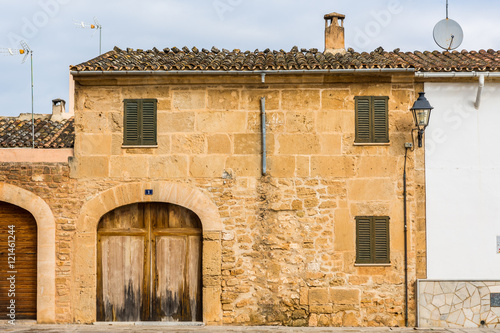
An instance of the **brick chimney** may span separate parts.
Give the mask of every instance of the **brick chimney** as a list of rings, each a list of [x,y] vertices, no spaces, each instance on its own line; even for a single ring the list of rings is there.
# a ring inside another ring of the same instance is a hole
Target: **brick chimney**
[[[345,47],[344,34],[343,20],[345,19],[345,15],[333,12],[324,16],[325,22],[325,51],[334,54],[340,53],[342,54],[346,53]]]

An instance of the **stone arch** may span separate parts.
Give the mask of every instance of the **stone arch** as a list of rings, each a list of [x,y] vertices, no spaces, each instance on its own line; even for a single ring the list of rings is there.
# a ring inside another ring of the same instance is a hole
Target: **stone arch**
[[[198,189],[181,183],[165,182],[143,182],[122,184],[99,193],[82,206],[77,223],[77,230],[75,238],[73,268],[75,280],[72,297],[74,312],[74,321],[89,323],[95,321],[96,315],[96,280],[97,226],[101,217],[108,212],[125,205],[142,202],[159,202],[172,203],[189,209],[198,215],[201,221],[203,230],[203,255],[202,264],[203,286],[203,321],[207,324],[221,324],[222,314],[220,299],[221,289],[221,240],[222,224],[217,207],[210,198]],[[146,195],[145,190],[153,190],[153,195]]]
[[[15,205],[24,209],[31,213],[35,219],[37,224],[37,323],[55,323],[55,296],[56,292],[55,283],[56,259],[55,234],[55,220],[52,211],[48,205],[43,199],[31,192],[16,186],[4,183],[0,183],[0,201],[6,202]]]

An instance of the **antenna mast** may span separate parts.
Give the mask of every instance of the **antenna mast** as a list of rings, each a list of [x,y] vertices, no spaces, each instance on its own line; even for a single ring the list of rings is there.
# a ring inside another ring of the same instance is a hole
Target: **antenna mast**
[[[95,16],[94,18],[94,24],[88,24],[83,22],[75,22],[75,25],[81,28],[86,28],[95,29],[99,30],[99,55],[103,54],[101,53],[102,33],[102,26],[99,22]]]
[[[448,19],[448,0],[446,0],[446,19]]]
[[[30,56],[31,68],[31,108],[32,118],[31,122],[32,132],[32,148],[35,149],[35,144],[34,121],[34,89],[33,66],[33,52],[27,44],[26,42],[21,40],[20,43],[22,49],[18,49],[4,48],[0,49],[0,53],[5,53],[9,55],[19,54],[24,55],[22,62],[23,64],[27,59],[28,55]]]

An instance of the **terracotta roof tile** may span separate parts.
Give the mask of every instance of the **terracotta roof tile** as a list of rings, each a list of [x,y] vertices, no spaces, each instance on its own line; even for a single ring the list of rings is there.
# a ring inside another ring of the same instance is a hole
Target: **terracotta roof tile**
[[[417,71],[500,71],[500,51],[489,50],[471,51],[426,51],[402,52],[398,49],[391,52],[385,51],[380,47],[369,53],[365,52],[359,53],[349,49],[344,55],[319,52],[317,49],[301,49],[294,47],[288,52],[283,50],[275,51],[267,50],[243,51],[236,49],[232,51],[224,49],[220,50],[214,47],[210,50],[184,47],[180,49],[176,47],[171,48],[147,50],[120,49],[116,48],[98,57],[70,68],[77,71],[174,71],[215,71],[223,71],[286,70],[345,69],[380,68],[413,68]]]
[[[74,148],[74,117],[59,122],[42,119],[35,119],[35,148]],[[0,148],[11,148],[32,147],[32,129],[31,120],[22,120],[12,117],[2,117],[0,120]]]

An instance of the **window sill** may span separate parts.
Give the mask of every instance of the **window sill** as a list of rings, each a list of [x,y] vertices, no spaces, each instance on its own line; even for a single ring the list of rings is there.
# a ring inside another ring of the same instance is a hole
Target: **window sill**
[[[388,267],[392,266],[391,263],[369,263],[363,264],[355,263],[354,266],[357,267]]]
[[[142,148],[147,149],[154,148],[158,148],[158,145],[122,145],[121,149],[135,149]]]
[[[357,146],[389,146],[390,144],[390,142],[386,142],[388,143],[355,143],[352,145]]]

